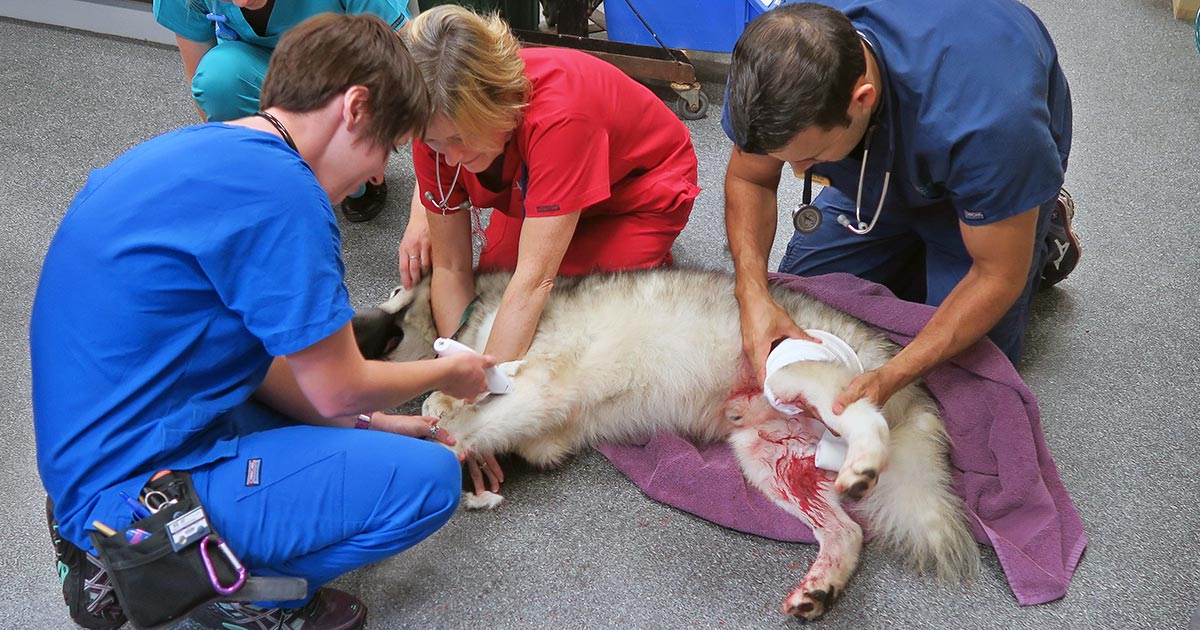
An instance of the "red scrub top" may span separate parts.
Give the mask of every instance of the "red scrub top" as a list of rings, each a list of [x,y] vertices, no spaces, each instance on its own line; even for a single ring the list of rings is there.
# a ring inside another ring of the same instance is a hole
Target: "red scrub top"
[[[463,169],[452,189],[456,169],[421,141],[413,141],[413,158],[423,205],[436,214],[443,210],[425,194],[440,202],[444,191],[451,213],[467,198],[478,208],[494,208],[479,268],[515,268],[520,222],[527,218],[583,212],[559,272],[565,275],[655,266],[670,261],[669,248],[685,224],[699,189],[697,182],[697,160],[688,129],[657,96],[613,66],[586,53],[566,49],[536,48],[520,50],[532,89],[522,120],[504,149],[500,191],[483,187],[476,175]],[[435,174],[440,167],[440,184]]]

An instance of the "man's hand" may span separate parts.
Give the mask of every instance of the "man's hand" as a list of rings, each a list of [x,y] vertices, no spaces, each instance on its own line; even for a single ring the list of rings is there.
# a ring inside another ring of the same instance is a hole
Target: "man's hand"
[[[398,269],[403,287],[407,290],[411,290],[431,268],[432,264],[430,233],[425,209],[417,197],[417,189],[415,188],[410,207],[409,221],[402,239],[398,247]]]
[[[880,408],[900,389],[911,381],[895,377],[886,364],[880,368],[868,371],[858,376],[848,384],[846,388],[836,399],[832,407],[833,413],[838,415],[842,414],[849,405],[861,399],[865,399]]]
[[[743,344],[743,350],[749,362],[759,386],[764,385],[765,375],[766,359],[776,341],[785,338],[794,338],[816,342],[821,342],[803,331],[785,310],[772,300],[767,294],[760,298],[746,301],[741,304],[740,313]]]

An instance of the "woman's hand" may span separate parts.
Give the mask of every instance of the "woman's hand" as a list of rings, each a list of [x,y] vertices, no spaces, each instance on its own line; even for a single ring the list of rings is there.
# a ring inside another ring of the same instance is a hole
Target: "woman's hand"
[[[445,394],[462,400],[473,401],[488,390],[487,378],[484,370],[495,366],[496,360],[490,355],[482,355],[471,352],[460,352],[433,360],[437,362],[444,362],[448,367],[448,371],[437,389]]]
[[[403,287],[410,291],[432,267],[432,249],[426,210],[419,200],[418,189],[414,188],[410,209],[409,221],[402,239],[398,247],[398,269]]]
[[[457,440],[450,432],[437,425],[438,419],[433,417],[401,415],[378,412],[372,414],[371,426],[376,429],[420,439],[431,439],[436,442],[449,446],[455,445]]]
[[[465,460],[473,486],[475,495],[480,495],[483,491],[499,492],[500,483],[504,480],[503,473],[494,454],[479,455],[467,453]]]

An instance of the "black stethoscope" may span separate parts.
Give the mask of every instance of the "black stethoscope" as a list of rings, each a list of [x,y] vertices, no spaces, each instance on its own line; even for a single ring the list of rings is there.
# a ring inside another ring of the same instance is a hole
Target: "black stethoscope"
[[[871,145],[877,126],[875,122],[868,126],[864,137],[862,158],[855,205],[855,220],[854,224],[845,214],[839,214],[837,218],[838,223],[859,236],[869,233],[875,226],[881,214],[886,198],[891,175],[891,166],[894,155],[895,145],[894,129],[892,125],[888,125],[888,150],[886,157],[883,185],[874,215],[869,225],[862,220],[862,192]],[[793,224],[796,230],[804,234],[812,234],[822,225],[822,212],[812,204],[812,168],[805,170],[802,204],[792,211]],[[882,65],[881,59],[868,39],[859,31],[861,38],[871,51],[878,63]],[[885,86],[882,90],[884,97],[884,110],[888,109],[889,96]]]

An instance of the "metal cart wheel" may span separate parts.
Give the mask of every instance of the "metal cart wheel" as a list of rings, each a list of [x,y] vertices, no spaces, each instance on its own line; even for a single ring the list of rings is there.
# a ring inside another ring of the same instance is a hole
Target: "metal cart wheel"
[[[680,95],[677,102],[676,111],[680,118],[686,120],[699,120],[706,116],[709,104],[708,98],[697,83],[688,86],[673,83],[672,87]]]

